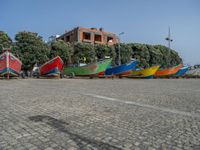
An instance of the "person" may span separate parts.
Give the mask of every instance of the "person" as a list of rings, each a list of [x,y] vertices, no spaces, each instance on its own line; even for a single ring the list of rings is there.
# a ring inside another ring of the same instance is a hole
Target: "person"
[[[24,79],[25,77],[24,71],[22,69],[20,72],[21,77]]]

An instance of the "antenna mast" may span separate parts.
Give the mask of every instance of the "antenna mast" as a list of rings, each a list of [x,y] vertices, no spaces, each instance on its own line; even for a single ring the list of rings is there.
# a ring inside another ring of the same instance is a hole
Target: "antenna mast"
[[[173,39],[171,39],[171,36],[170,27],[168,29],[168,37],[164,39],[167,41],[168,41],[168,47],[170,50],[171,45],[171,41],[172,43]]]

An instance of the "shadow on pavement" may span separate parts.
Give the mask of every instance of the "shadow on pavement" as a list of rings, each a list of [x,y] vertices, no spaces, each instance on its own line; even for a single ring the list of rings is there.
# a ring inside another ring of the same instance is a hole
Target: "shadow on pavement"
[[[63,132],[69,135],[71,140],[73,140],[79,148],[80,149],[84,149],[85,146],[86,148],[88,143],[90,145],[94,148],[102,150],[120,150],[122,149],[115,146],[105,143],[84,137],[77,134],[75,134],[69,131],[66,126],[69,124],[65,122],[54,118],[49,116],[41,115],[36,115],[38,116],[33,116],[29,117],[30,120],[36,122],[43,122],[47,124],[61,132]]]

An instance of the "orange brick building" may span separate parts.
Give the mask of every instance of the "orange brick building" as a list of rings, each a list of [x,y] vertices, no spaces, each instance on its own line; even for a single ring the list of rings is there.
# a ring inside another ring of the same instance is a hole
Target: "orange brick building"
[[[106,32],[102,28],[96,29],[98,28],[91,28],[77,27],[72,30],[65,33],[56,39],[60,39],[70,43],[79,42],[95,44],[107,44],[112,45],[118,43],[118,38],[114,33]]]

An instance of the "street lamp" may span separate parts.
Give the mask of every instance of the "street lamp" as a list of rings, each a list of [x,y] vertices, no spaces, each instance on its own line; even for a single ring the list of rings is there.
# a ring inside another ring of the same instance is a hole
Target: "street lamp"
[[[119,54],[118,55],[118,65],[121,65],[121,61],[120,50],[120,36],[124,34],[124,32],[122,32],[118,34],[118,40],[119,38],[118,44],[119,53],[118,51]]]

